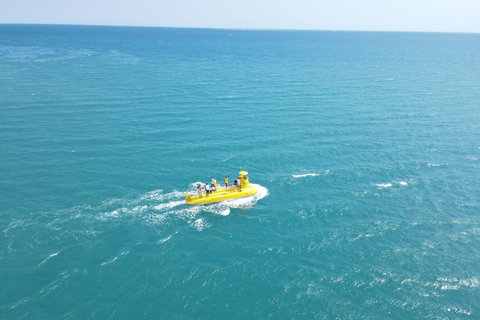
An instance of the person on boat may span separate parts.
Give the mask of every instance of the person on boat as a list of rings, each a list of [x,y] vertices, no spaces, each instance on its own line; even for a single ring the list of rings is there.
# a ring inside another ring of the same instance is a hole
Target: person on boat
[[[234,186],[236,190],[241,191],[241,189],[240,185],[241,185],[240,181],[240,177],[234,181]]]
[[[208,197],[208,196],[211,192],[211,191],[210,187],[208,183],[206,183],[205,186],[206,197]]]
[[[238,187],[238,191],[241,191],[241,186],[242,182],[241,177],[238,177],[238,181],[237,179],[238,183],[237,181]]]
[[[198,183],[196,188],[197,192],[198,198],[202,198],[202,188],[200,183]]]
[[[212,178],[211,188],[212,186],[213,191],[217,191],[217,185],[215,177],[213,180]]]
[[[228,184],[229,180],[228,182],[228,176],[226,176],[225,179],[224,183],[225,181],[225,190],[228,190]]]

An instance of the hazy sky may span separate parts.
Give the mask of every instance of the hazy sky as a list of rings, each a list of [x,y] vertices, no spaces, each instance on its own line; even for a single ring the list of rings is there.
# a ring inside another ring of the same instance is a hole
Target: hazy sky
[[[339,30],[413,31],[454,32],[473,32],[480,33],[480,0],[327,0],[243,0],[239,1],[223,0],[97,0],[0,0],[0,23],[40,23],[63,24],[124,25],[147,26],[185,27],[230,28],[293,29]]]

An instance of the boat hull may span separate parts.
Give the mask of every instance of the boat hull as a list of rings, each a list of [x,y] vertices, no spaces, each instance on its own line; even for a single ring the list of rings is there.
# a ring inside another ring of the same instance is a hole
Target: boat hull
[[[257,193],[257,188],[253,185],[249,185],[242,188],[240,192],[236,187],[230,187],[229,190],[225,190],[225,188],[220,189],[211,193],[207,197],[205,192],[202,192],[202,197],[199,199],[198,195],[190,196],[187,192],[186,197],[186,204],[197,204],[212,203],[226,200],[246,197],[254,195]]]

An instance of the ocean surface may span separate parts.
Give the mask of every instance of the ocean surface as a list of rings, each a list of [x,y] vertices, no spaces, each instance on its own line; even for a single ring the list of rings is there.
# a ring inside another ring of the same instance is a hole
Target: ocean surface
[[[0,319],[480,319],[480,34],[244,30],[27,25],[0,25]],[[185,205],[185,192],[194,192],[196,182],[234,180],[240,169],[249,171],[250,181],[259,187],[255,197],[207,205]]]

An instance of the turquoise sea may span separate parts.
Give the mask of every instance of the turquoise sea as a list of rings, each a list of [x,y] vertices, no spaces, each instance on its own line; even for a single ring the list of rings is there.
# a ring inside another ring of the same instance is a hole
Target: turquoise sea
[[[480,319],[480,34],[468,34],[197,29],[39,25],[0,25],[0,319]],[[191,206],[184,204],[185,192],[194,192],[196,182],[222,181],[227,174],[231,182],[241,169],[249,171],[250,181],[260,188],[256,197],[208,205]]]

